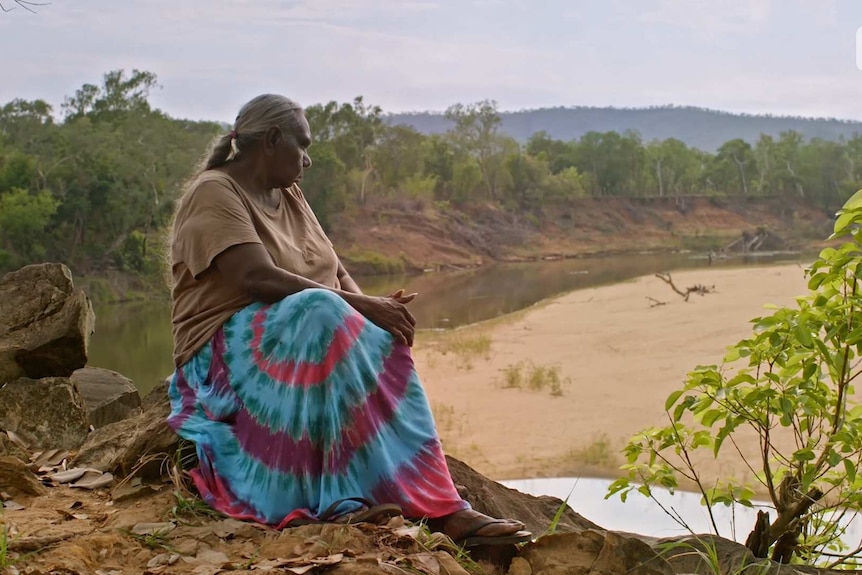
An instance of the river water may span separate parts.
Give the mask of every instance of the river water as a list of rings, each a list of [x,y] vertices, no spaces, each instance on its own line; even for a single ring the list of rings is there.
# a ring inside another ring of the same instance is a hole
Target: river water
[[[403,288],[420,293],[410,307],[417,319],[419,329],[448,329],[492,318],[525,308],[545,299],[573,290],[616,283],[657,272],[706,267],[710,264],[702,254],[654,254],[646,253],[519,264],[500,264],[471,270],[429,273],[417,276],[396,276],[361,278],[359,283],[367,293],[381,295]],[[96,329],[90,345],[90,365],[116,370],[130,378],[144,394],[173,371],[170,308],[167,302],[110,304],[96,307]],[[774,253],[714,261],[713,266],[761,265],[804,260],[799,254]]]
[[[606,529],[657,537],[677,537],[683,535],[716,533],[706,508],[700,504],[701,494],[679,491],[672,494],[666,490],[654,489],[654,500],[632,492],[624,503],[617,495],[605,499],[611,481],[605,479],[583,478],[541,478],[535,479],[501,481],[506,486],[535,496],[548,495],[567,501],[570,507],[582,516]],[[753,528],[758,510],[767,510],[770,514],[770,520],[775,520],[775,512],[761,502],[754,502],[754,507],[717,505],[713,509],[713,517],[720,536],[743,543]],[[835,520],[846,530],[841,538],[851,550],[859,547],[862,542],[862,523],[855,514],[850,513],[840,516],[836,511]],[[670,514],[675,513],[682,521],[676,521]]]

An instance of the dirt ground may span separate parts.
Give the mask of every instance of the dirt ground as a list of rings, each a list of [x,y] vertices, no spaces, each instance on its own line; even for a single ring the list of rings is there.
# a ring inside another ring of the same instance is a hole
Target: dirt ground
[[[573,292],[515,315],[420,341],[416,351],[417,365],[432,404],[445,449],[493,479],[577,476],[615,476],[622,461],[619,451],[631,435],[647,427],[667,424],[663,405],[668,395],[682,384],[687,373],[699,365],[720,363],[728,346],[751,334],[750,320],[765,313],[764,304],[793,304],[794,297],[808,293],[802,265],[784,265],[775,267],[703,270],[674,274],[673,281],[680,287],[698,284],[715,287],[715,292],[685,301],[653,275],[616,285]],[[731,474],[742,480],[749,472],[736,458],[707,459],[700,462],[705,478]],[[653,306],[649,298],[667,304]]]
[[[14,501],[23,501],[0,514],[0,574],[80,575],[171,574],[214,575],[218,573],[256,573],[263,572],[303,574],[321,572],[354,575],[381,573],[466,574],[475,565],[452,550],[450,542],[406,522],[401,518],[394,518],[386,525],[313,525],[277,532],[269,528],[216,516],[197,500],[180,497],[172,484],[164,483],[149,487],[135,498],[112,498],[108,490],[90,491],[76,490],[66,486],[55,487],[38,497],[16,497]]]

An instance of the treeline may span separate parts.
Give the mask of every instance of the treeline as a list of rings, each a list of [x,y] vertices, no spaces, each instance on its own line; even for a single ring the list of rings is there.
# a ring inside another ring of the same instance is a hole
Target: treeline
[[[540,213],[543,209],[585,198],[679,196],[683,195],[776,196],[801,199],[830,210],[840,205],[862,182],[862,137],[836,142],[803,139],[797,132],[787,132],[776,138],[764,136],[753,146],[740,139],[728,141],[713,154],[694,149],[675,139],[645,142],[634,132],[592,132],[567,143],[538,132],[523,146],[500,131],[500,116],[493,101],[453,106],[445,113],[453,127],[445,134],[424,135],[409,127],[387,124],[380,109],[357,98],[353,103],[312,105],[306,111],[315,140],[310,152],[314,163],[302,185],[324,226],[368,203],[395,202],[410,208],[458,209],[477,204],[494,204],[510,211]],[[217,123],[176,120],[149,106],[148,94],[158,83],[153,73],[110,71],[99,85],[86,84],[63,102],[57,114],[47,102],[15,100],[0,108],[0,271],[43,259],[65,261],[79,274],[111,268],[155,274],[159,260],[159,234],[171,217],[175,197],[211,138],[228,127]]]
[[[862,122],[829,118],[811,118],[733,113],[688,106],[657,106],[642,108],[582,107],[563,107],[501,112],[502,131],[523,144],[538,131],[545,131],[553,138],[567,141],[580,138],[591,131],[607,132],[632,130],[638,132],[645,141],[662,140],[674,137],[693,147],[714,153],[728,140],[740,138],[754,145],[763,133],[778,138],[783,132],[796,131],[806,139],[820,138],[835,141],[862,133]],[[452,128],[453,124],[441,113],[419,112],[386,115],[386,121],[392,124],[408,124],[427,134],[442,133]]]

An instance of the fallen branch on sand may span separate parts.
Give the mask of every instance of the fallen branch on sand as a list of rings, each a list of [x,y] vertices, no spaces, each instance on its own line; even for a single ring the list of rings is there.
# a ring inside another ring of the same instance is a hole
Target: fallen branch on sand
[[[685,289],[685,291],[680,290],[673,282],[671,275],[668,273],[656,273],[655,276],[663,281],[670,286],[672,290],[681,296],[687,302],[691,294],[704,295],[715,292],[715,286],[708,287],[700,284],[696,284]]]
[[[650,308],[652,308],[660,306],[667,305],[668,302],[658,300],[649,296],[646,296],[646,298],[650,303]]]

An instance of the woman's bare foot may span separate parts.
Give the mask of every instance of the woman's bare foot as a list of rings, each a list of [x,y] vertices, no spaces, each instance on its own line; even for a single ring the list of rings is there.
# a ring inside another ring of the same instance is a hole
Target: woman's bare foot
[[[496,519],[470,509],[457,512],[431,521],[429,525],[433,530],[442,532],[457,542],[472,538],[485,538],[506,537],[518,534],[525,526],[522,522],[509,519]]]

